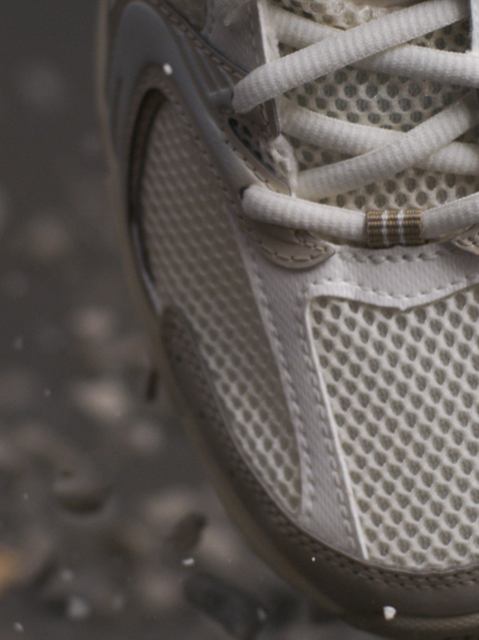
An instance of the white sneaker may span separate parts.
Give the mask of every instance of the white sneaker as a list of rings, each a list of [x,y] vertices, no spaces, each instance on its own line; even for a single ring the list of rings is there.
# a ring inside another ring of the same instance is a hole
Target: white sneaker
[[[390,637],[430,640],[477,637],[479,624],[479,147],[476,141],[479,122],[479,0],[374,1],[340,0],[104,0],[100,44],[100,98],[107,131],[118,217],[136,280],[147,295],[151,330],[163,370],[172,373],[188,405],[189,429],[231,514],[257,550],[285,577],[317,597],[327,608],[353,624]]]

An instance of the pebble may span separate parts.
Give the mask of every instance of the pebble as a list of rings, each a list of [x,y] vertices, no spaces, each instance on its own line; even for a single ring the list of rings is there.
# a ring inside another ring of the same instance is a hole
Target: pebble
[[[249,594],[230,585],[215,576],[204,574],[196,574],[187,578],[184,587],[184,592],[188,601],[195,605],[220,624],[236,640],[253,640],[258,634],[268,617],[262,604]]]
[[[108,340],[113,336],[115,329],[116,319],[112,311],[105,307],[84,307],[76,310],[72,317],[71,324],[74,331],[78,336],[86,340],[101,341]]]
[[[241,548],[238,543],[238,538],[235,532],[223,522],[211,522],[204,532],[198,550],[198,555],[209,565],[220,568],[225,568],[229,571],[231,567],[240,564],[242,560]]]
[[[121,380],[109,379],[101,379],[94,381],[79,381],[75,382],[72,388],[72,393],[74,401],[78,408],[91,417],[104,423],[111,425],[117,423],[122,419],[127,419],[132,411],[133,405],[133,401],[129,390]]]
[[[206,518],[203,514],[195,513],[191,513],[186,516],[176,524],[172,533],[168,538],[168,542],[176,554],[183,557],[189,554],[195,549],[199,542],[206,523]]]
[[[91,615],[92,609],[89,603],[84,599],[78,596],[72,596],[67,603],[66,612],[66,616],[71,620],[78,621],[82,621],[88,619]]]
[[[53,490],[55,496],[62,506],[70,512],[82,514],[90,513],[98,511],[104,504],[110,493],[110,487],[99,477],[94,473],[89,470],[83,469],[78,469],[62,473],[64,474],[54,483]]]
[[[170,536],[177,523],[197,509],[200,503],[199,496],[195,493],[188,490],[175,487],[176,488],[145,498],[142,509],[145,518],[150,525],[160,533]]]

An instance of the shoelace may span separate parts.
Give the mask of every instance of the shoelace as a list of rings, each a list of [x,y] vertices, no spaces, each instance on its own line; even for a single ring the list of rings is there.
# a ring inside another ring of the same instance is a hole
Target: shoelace
[[[477,89],[479,85],[479,0],[425,0],[345,31],[322,25],[273,6],[268,7],[270,20],[279,43],[294,47],[297,51],[268,63],[251,72],[235,86],[233,109],[242,115],[268,100],[276,99],[281,129],[285,133],[328,150],[338,151],[354,157],[334,164],[299,172],[291,196],[280,194],[265,187],[251,186],[243,193],[243,207],[246,215],[257,220],[297,229],[303,229],[347,241],[366,243],[366,213],[318,203],[323,198],[355,189],[392,176],[412,167],[459,175],[476,175],[479,171],[479,145],[454,141],[479,123],[479,104],[475,90],[407,133],[388,130],[337,120],[301,107],[284,96],[289,90],[350,65],[363,69],[432,80]],[[479,223],[479,194],[474,194],[422,212],[422,232],[425,240],[451,237]],[[472,16],[472,48],[466,54],[431,49],[404,43]],[[240,8],[251,0],[217,0],[217,11],[226,23],[233,21]]]

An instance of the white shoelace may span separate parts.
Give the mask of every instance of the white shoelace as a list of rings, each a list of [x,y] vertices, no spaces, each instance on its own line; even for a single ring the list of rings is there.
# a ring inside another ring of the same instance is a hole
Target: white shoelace
[[[303,108],[282,95],[292,89],[349,65],[368,70],[429,79],[465,87],[479,88],[479,0],[426,0],[345,31],[322,25],[273,6],[269,6],[269,16],[278,41],[299,50],[268,63],[248,74],[235,88],[233,106],[237,113],[247,113],[259,104],[276,98],[281,129],[285,133],[328,150],[337,151],[354,157],[334,164],[299,172],[294,194],[289,196],[276,193],[265,187],[251,186],[244,192],[243,205],[246,215],[258,220],[293,228],[309,230],[348,241],[366,242],[366,213],[314,202],[335,194],[344,193],[386,178],[412,167],[459,175],[476,175],[479,171],[479,145],[454,141],[479,123],[479,105],[476,91],[472,90],[466,96],[408,132],[404,133],[337,120]],[[424,239],[429,240],[452,235],[479,223],[479,194],[474,194],[425,211],[422,217]],[[468,53],[455,53],[407,44],[414,39],[472,16],[472,47]],[[225,22],[232,21],[238,10],[250,0],[217,0],[218,11]]]

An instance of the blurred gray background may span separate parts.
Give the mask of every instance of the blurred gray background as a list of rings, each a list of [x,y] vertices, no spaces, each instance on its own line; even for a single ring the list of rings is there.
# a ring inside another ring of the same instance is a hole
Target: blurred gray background
[[[0,277],[1,340],[0,391],[0,634],[1,640],[126,639],[262,639],[328,640],[369,637],[333,620],[278,579],[247,549],[228,521],[165,398],[149,404],[144,398],[149,374],[148,348],[125,285],[114,229],[107,205],[104,167],[94,99],[94,39],[97,4],[96,0],[1,3],[0,131],[0,231],[2,242]]]

